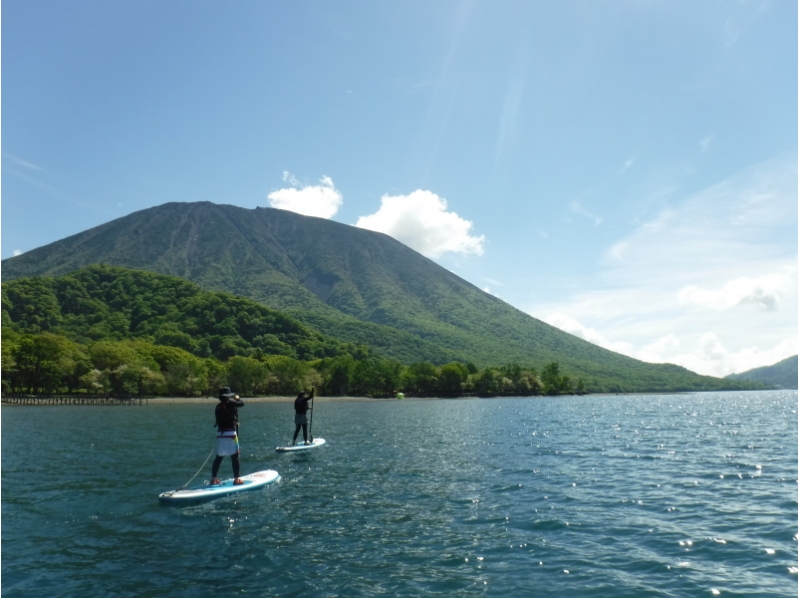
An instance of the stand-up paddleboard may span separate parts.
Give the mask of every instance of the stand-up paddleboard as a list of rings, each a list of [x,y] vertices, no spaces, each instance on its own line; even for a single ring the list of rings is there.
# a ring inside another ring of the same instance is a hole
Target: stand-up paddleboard
[[[159,501],[165,504],[176,505],[184,505],[193,504],[241,492],[254,490],[276,482],[281,479],[279,473],[273,470],[264,470],[240,477],[243,483],[235,486],[233,477],[223,481],[219,484],[198,486],[169,491],[159,494]]]
[[[297,443],[296,445],[282,446],[276,447],[275,451],[282,452],[288,452],[301,451],[316,448],[325,444],[326,443],[325,439],[321,438],[314,438],[311,443],[307,445],[302,442]]]

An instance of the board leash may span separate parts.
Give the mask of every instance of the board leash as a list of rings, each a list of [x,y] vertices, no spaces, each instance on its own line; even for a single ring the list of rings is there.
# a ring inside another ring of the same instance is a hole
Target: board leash
[[[215,446],[209,454],[203,464],[198,470],[192,477],[192,478],[179,488],[179,490],[186,488],[197,476],[206,466],[207,463],[211,456],[215,453],[216,449],[216,439],[215,442]]]

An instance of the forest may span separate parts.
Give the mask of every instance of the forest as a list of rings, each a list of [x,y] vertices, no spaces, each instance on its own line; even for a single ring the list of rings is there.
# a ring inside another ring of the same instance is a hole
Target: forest
[[[254,351],[251,356],[235,354],[224,361],[215,357],[198,357],[181,348],[156,344],[143,340],[99,340],[87,346],[74,342],[62,335],[46,333],[4,336],[2,347],[2,380],[4,392],[44,394],[63,393],[83,393],[148,396],[213,396],[219,386],[229,386],[243,396],[290,395],[315,386],[321,395],[391,397],[401,391],[410,396],[524,396],[584,392],[582,381],[573,382],[569,377],[561,374],[557,363],[549,364],[540,374],[515,364],[478,371],[474,365],[455,362],[437,366],[425,361],[405,366],[396,360],[379,358],[368,354],[345,354],[306,361],[285,355],[265,354]]]
[[[479,369],[471,362],[450,361],[436,364],[424,359],[407,363],[383,356],[370,345],[347,343],[328,338],[283,313],[233,294],[206,291],[181,278],[97,264],[60,277],[38,277],[13,280],[2,284],[2,384],[4,393],[88,393],[151,396],[210,396],[221,386],[229,386],[244,396],[267,395],[291,395],[315,386],[322,395],[391,397],[400,391],[410,396],[526,396],[629,391],[622,383],[599,386],[563,371],[556,360],[538,368],[513,362]],[[728,381],[696,376],[682,390],[708,390],[721,383],[734,388],[762,387],[747,381]]]

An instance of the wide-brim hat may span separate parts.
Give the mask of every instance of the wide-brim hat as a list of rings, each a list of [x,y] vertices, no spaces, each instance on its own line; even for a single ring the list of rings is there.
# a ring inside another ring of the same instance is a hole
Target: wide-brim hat
[[[222,387],[221,389],[220,387],[218,398],[221,399],[227,399],[235,397],[235,393],[231,392],[231,389],[228,387]]]

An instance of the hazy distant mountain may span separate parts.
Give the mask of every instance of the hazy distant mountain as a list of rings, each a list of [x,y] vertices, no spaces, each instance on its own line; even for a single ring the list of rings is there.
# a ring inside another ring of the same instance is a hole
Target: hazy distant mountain
[[[727,376],[727,379],[752,381],[774,386],[785,389],[798,389],[798,357],[797,355],[781,361],[771,366],[767,366],[746,371],[742,373]]]
[[[480,367],[515,362],[540,368],[551,361],[558,361],[564,373],[584,379],[588,386],[613,390],[665,390],[722,388],[722,380],[696,375],[678,366],[649,364],[600,348],[538,320],[493,297],[387,235],[326,220],[268,208],[249,209],[201,202],[168,204],[143,210],[2,262],[3,279],[64,274],[91,264],[102,263],[183,277],[209,290],[231,292],[283,311],[334,339],[376,347],[383,355],[409,362],[424,360],[440,363],[452,360],[471,361]]]

